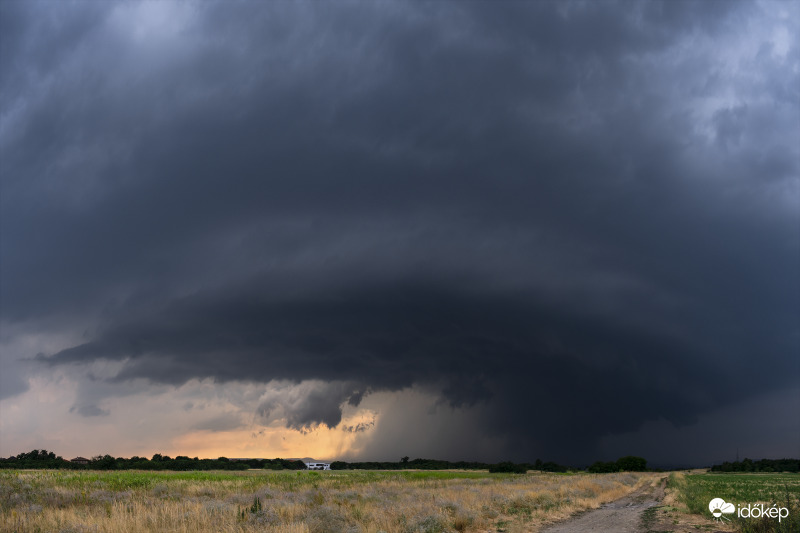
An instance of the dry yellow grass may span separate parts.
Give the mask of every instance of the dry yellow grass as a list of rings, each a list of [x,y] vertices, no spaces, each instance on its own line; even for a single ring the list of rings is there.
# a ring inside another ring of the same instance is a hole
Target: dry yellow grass
[[[543,525],[621,497],[652,479],[650,474],[559,475],[551,474],[501,475],[471,472],[260,472],[181,473],[0,471],[0,530],[20,532],[97,533],[179,532],[372,533],[442,533],[450,531],[536,531]]]

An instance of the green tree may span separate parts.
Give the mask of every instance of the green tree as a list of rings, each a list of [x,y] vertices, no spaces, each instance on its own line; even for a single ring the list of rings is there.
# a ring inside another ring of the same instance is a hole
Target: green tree
[[[620,471],[646,471],[646,465],[647,461],[643,458],[634,456],[626,456],[620,458],[616,461],[616,465]]]
[[[610,473],[619,471],[619,467],[616,462],[607,462],[597,461],[588,467],[587,470],[590,473]]]
[[[524,474],[527,470],[525,466],[520,464],[516,464],[512,462],[502,462],[497,464],[489,466],[489,473],[513,473]]]

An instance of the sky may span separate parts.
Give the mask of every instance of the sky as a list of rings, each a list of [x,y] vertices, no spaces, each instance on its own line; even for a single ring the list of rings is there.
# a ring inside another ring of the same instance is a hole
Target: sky
[[[283,457],[395,461],[404,456],[457,460],[554,461],[574,465],[638,454],[656,465],[708,465],[739,457],[800,457],[800,2],[673,1],[655,2],[353,2],[29,2],[1,0],[0,22],[0,457],[43,448],[61,455]]]

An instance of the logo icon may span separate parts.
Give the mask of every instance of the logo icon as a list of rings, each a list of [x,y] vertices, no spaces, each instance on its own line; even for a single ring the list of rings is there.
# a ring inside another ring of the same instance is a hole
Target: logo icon
[[[709,509],[712,514],[717,521],[721,521],[723,519],[730,521],[730,519],[722,515],[725,514],[733,514],[736,510],[735,506],[731,503],[726,503],[723,499],[719,498],[715,498],[710,501],[709,505]]]

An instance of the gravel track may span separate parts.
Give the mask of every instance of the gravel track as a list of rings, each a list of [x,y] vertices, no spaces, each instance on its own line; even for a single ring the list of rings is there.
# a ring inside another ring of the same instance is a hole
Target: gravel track
[[[658,505],[664,496],[665,477],[656,483],[645,486],[627,496],[615,501],[610,502],[595,510],[583,513],[566,521],[543,529],[541,533],[572,533],[595,532],[636,533],[641,532],[641,521],[642,513],[647,509]]]

